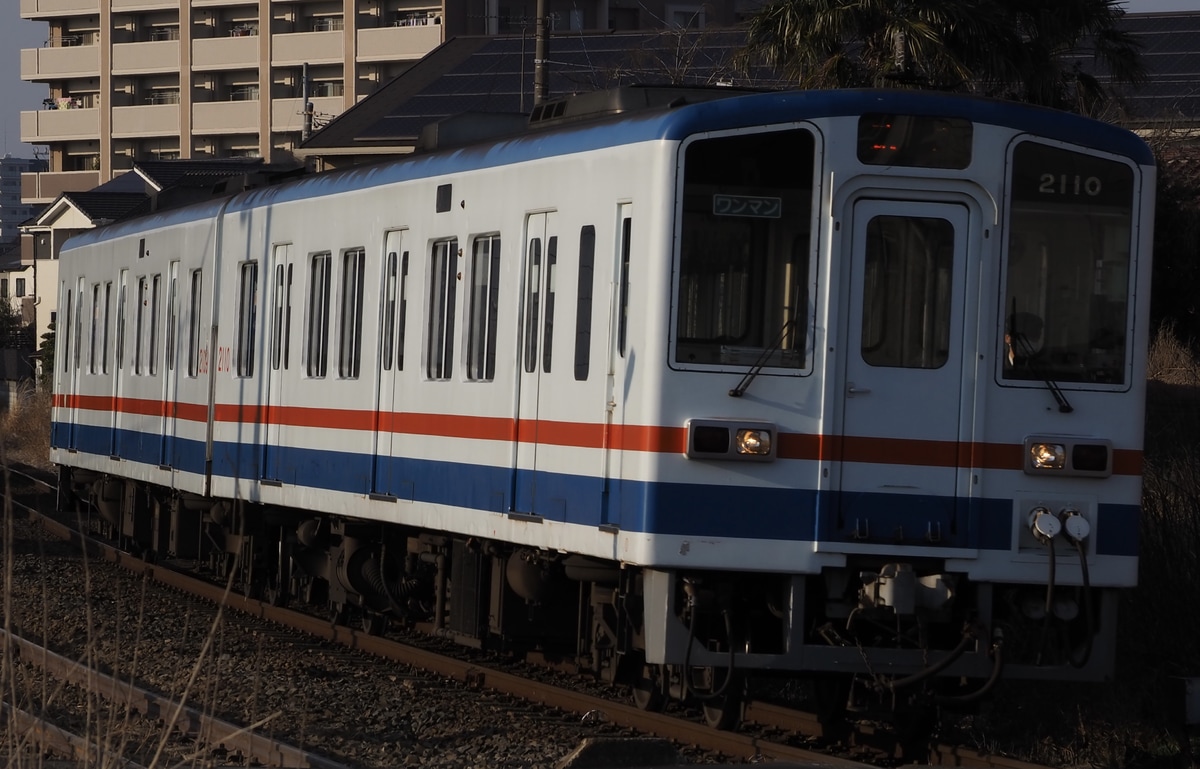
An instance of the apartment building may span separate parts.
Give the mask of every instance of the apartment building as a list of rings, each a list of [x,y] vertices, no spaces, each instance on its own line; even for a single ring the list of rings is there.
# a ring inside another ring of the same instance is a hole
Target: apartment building
[[[48,85],[43,109],[21,113],[21,141],[49,148],[49,169],[23,179],[22,197],[30,203],[50,203],[62,192],[90,189],[131,168],[135,160],[252,156],[275,161],[291,154],[306,135],[395,77],[451,36],[473,34],[535,34],[536,0],[20,0],[21,18],[48,23],[44,46],[21,51],[21,79]],[[625,0],[549,0],[548,16],[556,30],[716,24],[732,22],[732,0],[713,3]]]
[[[21,200],[23,174],[36,173],[46,169],[45,160],[29,158],[20,158],[5,154],[0,160],[0,250],[18,242],[20,237],[20,226],[34,214],[34,206]]]
[[[28,202],[51,203],[61,192],[90,189],[130,169],[135,160],[245,156],[269,159],[287,154],[301,142],[306,130],[334,117],[443,42],[441,0],[128,0],[20,0],[21,18],[48,23],[45,45],[21,51],[21,79],[48,84],[43,109],[21,114],[21,141],[49,147],[49,171],[25,177],[22,192]],[[312,108],[306,115],[306,95]]]

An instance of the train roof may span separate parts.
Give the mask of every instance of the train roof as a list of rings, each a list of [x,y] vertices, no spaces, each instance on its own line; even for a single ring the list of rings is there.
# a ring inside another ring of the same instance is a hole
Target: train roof
[[[637,110],[598,110],[593,120],[582,114],[578,119],[495,138],[440,151],[407,156],[382,163],[307,176],[275,186],[255,188],[234,196],[117,223],[76,235],[64,247],[64,251],[85,244],[217,215],[222,208],[227,213],[245,212],[262,206],[320,197],[415,179],[436,177],[505,166],[527,161],[653,141],[678,141],[696,133],[756,125],[784,124],[810,119],[871,113],[900,114],[963,118],[979,124],[997,125],[1126,157],[1141,165],[1154,165],[1153,153],[1142,139],[1123,128],[1065,112],[1023,104],[955,94],[892,89],[886,90],[834,90],[731,93],[725,98],[692,99],[682,95],[664,104],[650,103]]]

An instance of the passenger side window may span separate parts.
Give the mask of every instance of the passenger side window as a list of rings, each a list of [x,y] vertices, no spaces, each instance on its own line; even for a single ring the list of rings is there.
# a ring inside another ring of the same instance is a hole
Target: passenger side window
[[[327,374],[331,265],[331,254],[326,252],[315,254],[311,257],[309,282],[306,375],[312,378],[323,378]]]
[[[471,267],[471,284],[467,344],[467,379],[489,381],[495,377],[496,340],[499,287],[501,243],[499,234],[477,238],[474,243]]]
[[[583,226],[580,234],[579,265],[576,305],[576,321],[574,367],[574,378],[579,381],[586,381],[589,373],[593,300],[593,288],[596,234],[594,225]]]
[[[200,325],[201,319],[202,295],[202,270],[194,270],[191,274],[189,324],[188,357],[188,376],[195,378],[200,372],[200,354],[202,338]]]
[[[339,377],[347,379],[355,379],[359,377],[361,365],[361,346],[365,265],[365,249],[357,248],[343,252],[340,318],[339,351]]]
[[[257,324],[257,300],[258,266],[257,262],[248,262],[241,265],[240,278],[236,373],[240,377],[252,377],[254,373],[254,361]]]
[[[429,305],[427,329],[427,342],[426,373],[429,378],[435,380],[448,380],[452,373],[454,328],[457,278],[457,239],[436,242],[432,248],[430,268]]]

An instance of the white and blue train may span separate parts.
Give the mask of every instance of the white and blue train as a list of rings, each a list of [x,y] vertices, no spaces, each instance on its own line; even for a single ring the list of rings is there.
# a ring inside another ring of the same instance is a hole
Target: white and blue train
[[[312,176],[96,229],[72,238],[61,253],[52,456],[70,489],[131,545],[163,558],[206,559],[259,595],[316,602],[378,630],[387,619],[423,625],[472,645],[564,653],[607,679],[630,682],[647,708],[667,695],[696,697],[724,725],[743,677],[768,672],[853,674],[884,693],[946,677],[993,681],[997,675],[1097,680],[1112,672],[1117,590],[1135,585],[1155,167],[1148,146],[1128,131],[1072,115],[1009,103],[900,90],[748,93],[627,88],[539,106],[525,130],[368,167]]]

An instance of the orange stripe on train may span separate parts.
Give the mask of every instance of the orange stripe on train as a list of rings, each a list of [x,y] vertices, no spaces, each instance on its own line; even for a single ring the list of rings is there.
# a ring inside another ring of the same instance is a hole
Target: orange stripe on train
[[[343,409],[217,404],[214,413],[216,422],[266,424],[307,428],[389,432],[404,435],[438,436],[469,440],[484,440],[655,453],[685,453],[688,432],[682,427],[625,425],[529,420],[515,421],[509,418]],[[777,456],[782,459],[833,462],[842,461],[913,466],[1019,470],[1024,466],[1022,444],[974,443],[870,437],[785,433],[778,435]],[[54,395],[55,407],[120,413],[159,417],[166,415],[193,422],[207,421],[207,406],[187,403],[164,404],[155,400],[83,395]],[[1113,472],[1117,475],[1138,475],[1142,472],[1143,454],[1139,450],[1113,449]]]

